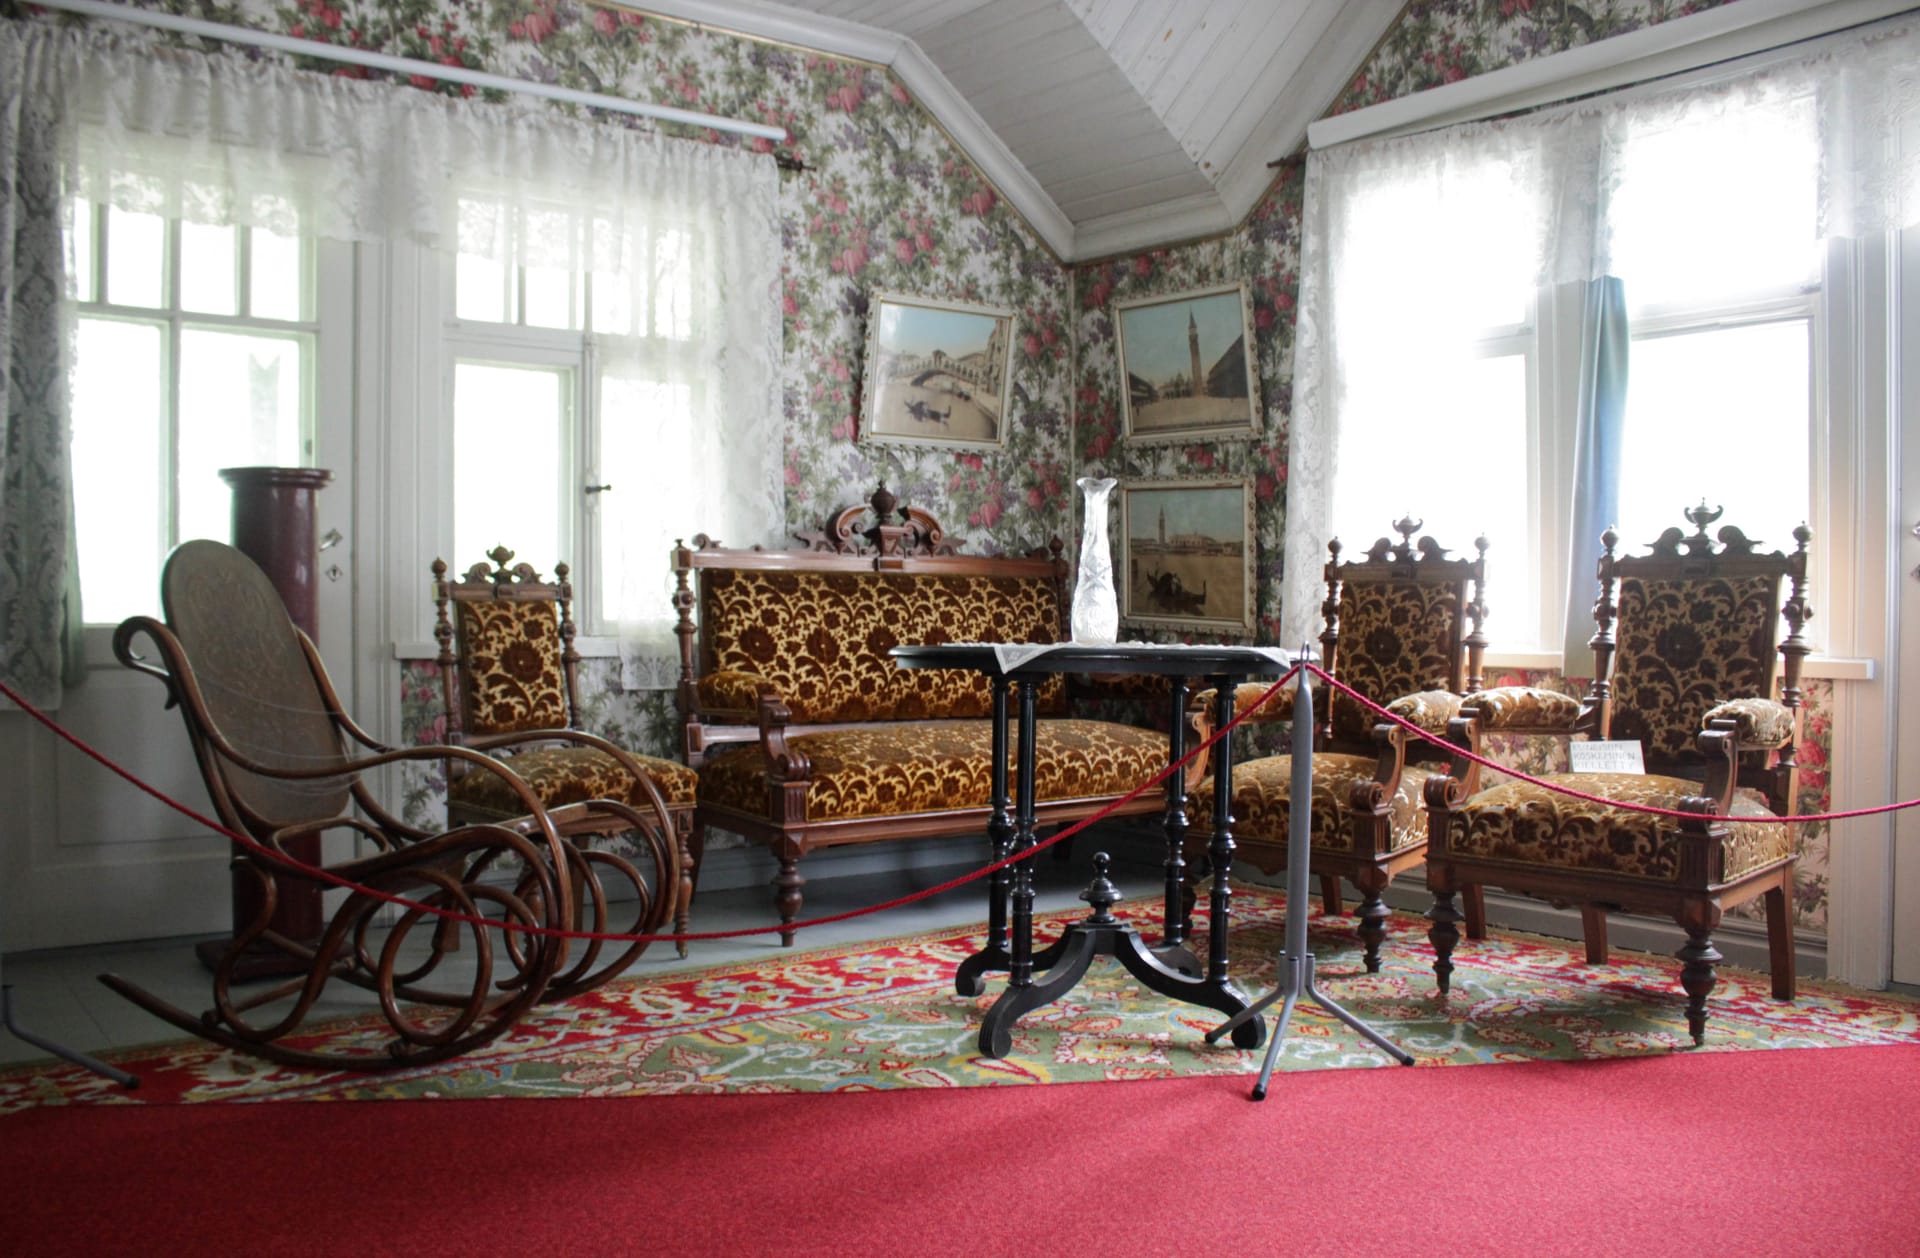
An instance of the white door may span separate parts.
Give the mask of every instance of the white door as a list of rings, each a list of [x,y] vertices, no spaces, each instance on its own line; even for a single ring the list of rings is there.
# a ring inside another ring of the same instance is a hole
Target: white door
[[[223,932],[232,927],[228,842],[114,775],[21,713],[5,712],[0,724],[0,949],[20,951],[125,940]],[[333,543],[319,556],[318,639],[337,690],[351,700],[353,581],[353,338],[333,330],[350,328],[353,276],[349,246],[322,244],[313,262],[312,362],[301,367],[315,418],[298,461],[332,470],[334,480],[316,495],[317,533]],[[178,712],[165,708],[161,683],[123,667],[111,656],[111,627],[86,629],[87,676],[68,692],[54,718],[81,739],[155,788],[209,816],[212,812]],[[182,326],[208,338],[202,358],[234,349],[254,389],[270,351],[250,352],[240,320],[206,329],[207,320],[135,309],[125,322],[138,333],[160,327],[160,360],[190,361],[193,345],[182,351]],[[154,534],[139,511],[129,510],[123,524],[129,551]],[[215,450],[209,456],[228,462],[264,461]],[[157,583],[142,611],[159,616]],[[76,417],[76,461],[82,438]],[[92,555],[113,551],[96,543]]]

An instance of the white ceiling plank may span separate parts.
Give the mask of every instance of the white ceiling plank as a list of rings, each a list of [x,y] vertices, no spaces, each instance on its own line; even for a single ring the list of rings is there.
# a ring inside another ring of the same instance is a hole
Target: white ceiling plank
[[[1098,41],[1107,47],[1137,6],[1137,0],[1068,0],[1068,7],[1072,9]]]
[[[1091,168],[1109,162],[1116,154],[1152,151],[1181,152],[1154,115],[1144,109],[1138,114],[1108,119],[1096,137],[1088,125],[1041,130],[1022,142],[1023,159],[1032,173],[1044,183],[1060,178],[1071,178]]]
[[[1078,21],[1055,0],[997,0],[993,3],[923,32],[917,41],[925,53],[938,64],[944,64],[950,56],[991,55],[992,51],[1018,37],[1010,32],[1063,29],[1070,25],[1078,27]]]
[[[1184,137],[1189,152],[1210,156],[1224,123],[1239,104],[1253,94],[1262,69],[1282,57],[1285,43],[1300,24],[1303,14],[1315,5],[1304,0],[1247,6],[1225,32],[1218,61],[1203,72],[1190,74],[1177,93],[1159,111],[1174,134]]]
[[[1112,96],[1132,90],[1108,58],[1104,50],[1088,41],[1082,45],[1045,37],[1008,49],[993,57],[961,66],[943,59],[938,62],[948,77],[964,90],[984,114],[996,110],[1006,113],[1006,106],[1019,107],[1026,99],[1068,85],[1093,85],[1086,94]]]
[[[1061,203],[1061,209],[1071,219],[1080,221],[1193,195],[1214,195],[1205,180],[1194,171],[1185,175],[1153,180],[1108,193]]]
[[[970,14],[976,14],[995,0],[931,0],[911,6],[902,5],[891,0],[880,0],[874,16],[863,20],[895,30],[911,38],[917,38],[924,33]]]
[[[1175,0],[1140,0],[1123,23],[1112,41],[1107,45],[1116,62],[1132,79],[1135,66],[1145,54],[1149,44],[1165,39],[1177,17]]]
[[[1224,41],[1236,18],[1244,16],[1247,11],[1244,5],[1231,14],[1222,11],[1224,5],[1202,5],[1183,36],[1164,43],[1167,55],[1150,84],[1138,84],[1149,103],[1164,117],[1171,103],[1185,86],[1197,76],[1212,84],[1222,84],[1223,60],[1231,53]],[[1233,84],[1225,82],[1230,91]]]
[[[1096,193],[1109,192],[1123,187],[1194,175],[1194,167],[1186,155],[1177,150],[1138,157],[1119,158],[1072,177],[1051,178],[1046,181],[1049,191],[1064,209],[1067,203]]]

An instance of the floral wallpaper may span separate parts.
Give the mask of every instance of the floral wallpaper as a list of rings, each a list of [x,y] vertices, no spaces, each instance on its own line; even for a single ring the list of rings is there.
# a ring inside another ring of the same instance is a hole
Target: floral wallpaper
[[[1023,550],[1058,535],[1071,546],[1076,529],[1072,479],[1088,472],[1130,479],[1246,474],[1255,492],[1257,641],[1277,638],[1303,163],[1284,163],[1268,193],[1234,232],[1209,240],[1064,268],[897,79],[882,68],[617,7],[566,0],[195,0],[132,0],[219,21],[783,125],[792,139],[778,151],[807,167],[782,178],[784,358],[782,380],[788,527],[809,530],[883,480],[905,503],[928,510],[977,552]],[[876,289],[1014,308],[1014,403],[1004,452],[908,451],[858,440],[864,312]],[[1251,286],[1263,410],[1257,435],[1234,440],[1132,447],[1122,439],[1114,312],[1117,301],[1245,279]],[[1329,112],[1343,112],[1707,9],[1725,0],[1602,0],[1582,5],[1536,0],[1440,0],[1409,4]],[[668,692],[623,693],[614,661],[587,660],[582,669],[582,717],[588,728],[650,754],[674,754],[672,697]],[[1832,685],[1811,683],[1801,758],[1803,808],[1825,805]],[[432,742],[445,728],[436,665],[414,660],[400,666],[405,739]],[[1826,919],[1825,829],[1806,836],[1797,904],[1802,927],[1820,930]],[[424,770],[407,783],[406,815],[422,823],[437,816],[443,783]],[[769,143],[661,123],[661,129],[710,142],[773,148]],[[1515,766],[1546,766],[1555,748],[1506,747]],[[314,60],[309,67],[341,75],[371,72]],[[417,89],[472,92],[420,79]]]

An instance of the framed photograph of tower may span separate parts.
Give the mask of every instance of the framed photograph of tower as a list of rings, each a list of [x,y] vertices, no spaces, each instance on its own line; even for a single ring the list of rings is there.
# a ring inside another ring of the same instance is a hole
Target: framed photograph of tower
[[[1122,618],[1132,624],[1249,637],[1255,629],[1253,487],[1250,477],[1225,478],[1131,481],[1120,484],[1120,601]]]
[[[1010,354],[1014,312],[1010,309],[875,292],[870,297],[867,319],[860,440],[872,444],[970,449],[1000,449],[1006,442],[1012,376]]]
[[[1125,438],[1140,443],[1242,438],[1257,435],[1260,411],[1259,378],[1249,284],[1242,282],[1116,303],[1116,322]]]

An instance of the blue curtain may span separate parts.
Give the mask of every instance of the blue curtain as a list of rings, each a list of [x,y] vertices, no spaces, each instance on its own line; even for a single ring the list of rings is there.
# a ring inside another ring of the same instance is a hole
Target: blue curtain
[[[1622,280],[1609,276],[1590,281],[1584,305],[1578,405],[1575,440],[1574,493],[1571,527],[1568,600],[1564,641],[1564,674],[1569,677],[1592,677],[1594,656],[1587,642],[1595,630],[1592,609],[1597,591],[1595,575],[1601,550],[1600,533],[1616,522],[1619,502],[1621,443],[1628,384],[1629,333]]]

